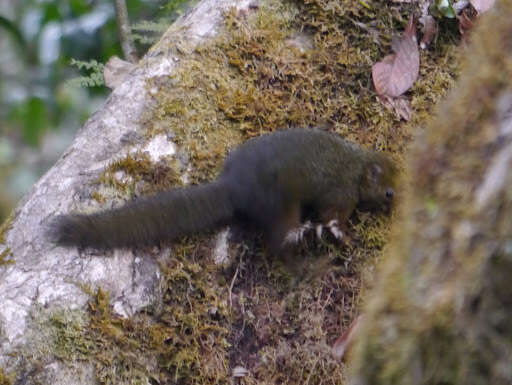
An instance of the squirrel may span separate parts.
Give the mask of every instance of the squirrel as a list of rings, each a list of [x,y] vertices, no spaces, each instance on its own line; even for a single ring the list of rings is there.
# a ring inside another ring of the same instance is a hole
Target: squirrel
[[[292,238],[295,242],[303,234],[299,230],[304,220],[326,222],[336,236],[340,232],[335,226],[346,222],[353,211],[359,205],[369,208],[388,209],[393,199],[393,182],[395,171],[394,163],[383,153],[367,150],[347,141],[337,134],[311,129],[296,129],[275,132],[248,140],[228,155],[218,178],[211,183],[173,189],[151,196],[133,200],[121,207],[92,214],[74,214],[57,216],[52,223],[50,233],[52,239],[57,245],[64,246],[92,247],[98,249],[157,245],[161,242],[170,241],[182,236],[234,223],[245,223],[263,233],[265,241],[273,252],[279,253]]]

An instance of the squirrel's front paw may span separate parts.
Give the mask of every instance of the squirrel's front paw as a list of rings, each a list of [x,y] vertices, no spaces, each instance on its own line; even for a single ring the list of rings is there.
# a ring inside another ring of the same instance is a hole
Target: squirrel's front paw
[[[343,239],[344,235],[343,231],[341,230],[339,226],[339,221],[336,219],[332,219],[334,220],[329,221],[326,226],[337,240],[339,240]]]
[[[323,234],[323,228],[327,228],[332,235],[338,240],[342,240],[344,238],[344,234],[342,230],[340,229],[339,225],[339,221],[336,219],[332,219],[326,224],[320,224],[316,225],[315,230],[316,228],[316,234],[318,239],[321,239]]]
[[[298,243],[302,241],[304,237],[304,234],[310,230],[313,229],[313,224],[309,221],[308,221],[304,223],[304,224],[297,228],[290,230],[285,237],[284,242],[282,242],[286,244],[293,243]]]

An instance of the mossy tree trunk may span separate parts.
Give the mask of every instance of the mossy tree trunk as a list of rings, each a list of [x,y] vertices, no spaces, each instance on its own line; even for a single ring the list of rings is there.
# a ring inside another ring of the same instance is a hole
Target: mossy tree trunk
[[[512,384],[512,73],[512,2],[502,0],[491,13],[483,18],[479,27],[472,32],[471,45],[464,55],[466,63],[457,87],[446,102],[439,106],[438,113],[412,147],[407,164],[408,170],[400,213],[401,218],[394,226],[395,237],[388,249],[379,285],[368,296],[367,316],[354,352],[352,384]]]
[[[140,194],[185,183],[200,183],[215,177],[228,150],[249,137],[284,128],[322,126],[364,146],[389,152],[400,162],[413,128],[429,114],[432,104],[452,85],[457,69],[454,40],[447,27],[440,34],[435,47],[421,52],[421,74],[409,95],[415,113],[409,126],[396,118],[376,99],[370,75],[372,65],[391,51],[391,36],[404,27],[414,6],[372,0],[240,1],[202,0],[195,9],[179,20],[115,89],[106,104],[86,124],[64,156],[20,204],[6,231],[0,230],[0,256],[14,263],[0,268],[0,324],[1,340],[0,363],[9,378],[48,384],[60,383],[227,383],[232,373],[245,373],[248,384],[343,383],[344,365],[330,355],[330,345],[357,315],[357,297],[363,283],[361,270],[370,270],[387,238],[388,217],[357,212],[349,225],[353,243],[339,246],[320,242],[297,252],[298,261],[319,257],[327,268],[317,279],[295,286],[276,260],[267,259],[259,246],[212,241],[212,237],[199,237],[158,250],[117,250],[109,254],[58,248],[44,238],[44,225],[57,214],[73,211],[88,212],[111,207]],[[453,218],[449,210],[461,207],[460,197],[471,194],[471,184],[484,186],[479,194],[482,208],[473,215],[492,212],[487,206],[496,192],[485,186],[486,163],[467,156],[467,150],[452,151],[468,141],[472,149],[488,143],[487,159],[500,166],[504,147],[493,146],[497,113],[495,91],[506,83],[508,72],[494,70],[506,66],[500,48],[487,47],[497,53],[490,71],[478,76],[495,80],[494,88],[467,92],[468,97],[483,98],[486,111],[466,108],[468,104],[450,104],[454,110],[441,116],[447,134],[428,136],[412,162],[414,170],[421,170],[403,210],[411,220],[402,226],[408,230],[395,245],[397,257],[387,276],[396,277],[399,290],[384,292],[370,313],[397,312],[413,303],[420,320],[415,323],[404,317],[399,330],[392,317],[384,322],[392,338],[399,331],[410,350],[399,344],[389,346],[401,359],[398,371],[380,356],[372,356],[370,346],[386,347],[377,333],[362,339],[364,368],[377,377],[404,382],[419,374],[426,379],[431,373],[423,364],[423,357],[436,357],[444,345],[423,351],[419,342],[440,334],[451,343],[454,322],[469,324],[475,321],[457,315],[473,297],[458,297],[455,293],[465,293],[465,276],[477,277],[483,265],[477,257],[458,259],[440,243],[432,257],[427,248],[412,249],[415,236],[425,237],[424,243],[456,238],[463,249],[466,242],[482,247],[493,246],[479,226],[473,239],[471,221],[438,234]],[[432,293],[430,318],[438,327],[422,335],[425,317],[419,310]],[[451,155],[463,160],[457,165],[476,164],[469,174],[450,172]],[[487,129],[481,143],[469,124],[481,119]],[[231,254],[230,266],[216,265],[212,253]],[[473,301],[479,312],[491,306],[486,301]],[[453,207],[438,197],[446,194],[457,203]],[[450,350],[445,362],[455,362],[458,353]],[[423,271],[435,284],[423,278],[411,280]],[[421,355],[414,367],[399,352],[411,359]],[[373,377],[357,376],[360,381],[373,382]],[[456,274],[456,287],[446,283]],[[465,129],[472,135],[460,136]],[[452,132],[460,124],[465,128]],[[446,312],[437,311],[444,304]]]

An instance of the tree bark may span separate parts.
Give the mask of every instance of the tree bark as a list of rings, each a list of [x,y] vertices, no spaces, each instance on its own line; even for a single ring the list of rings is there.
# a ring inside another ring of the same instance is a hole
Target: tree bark
[[[399,220],[381,281],[368,303],[367,314],[355,335],[353,383],[498,383],[512,380],[507,360],[511,356],[510,305],[508,285],[511,268],[512,179],[508,171],[512,158],[510,118],[512,109],[511,7],[505,0],[474,35],[476,41],[457,92],[443,104],[439,114],[413,148],[407,164],[409,171]],[[253,1],[205,0],[171,27],[156,46],[151,49],[113,91],[103,107],[88,120],[69,149],[19,205],[8,225],[4,241],[0,231],[0,256],[14,263],[0,266],[0,365],[20,382],[94,384],[94,364],[86,358],[71,363],[51,350],[48,328],[65,317],[79,317],[85,307],[100,314],[99,304],[91,300],[90,289],[102,288],[109,292],[114,316],[128,317],[156,303],[161,295],[159,262],[171,258],[168,250],[117,250],[106,253],[57,248],[45,237],[45,227],[54,216],[78,209],[84,213],[120,204],[115,191],[103,202],[92,199],[102,172],[117,160],[142,151],[153,164],[168,156],[185,167],[190,154],[176,153],[178,138],[164,133],[147,138],[142,122],[163,87],[173,88],[182,59],[216,34],[226,12],[236,7],[231,23],[241,23],[256,6]],[[247,310],[237,339],[241,346],[247,341],[245,361],[262,360],[250,370],[240,365],[234,368],[233,377],[270,373],[284,383],[290,373],[300,375],[298,383],[341,382],[340,364],[330,357],[324,325],[343,322],[317,314],[348,299],[344,294],[332,298],[323,287],[308,298],[313,305],[302,312],[306,295],[282,299],[282,303],[259,303],[260,315]],[[318,80],[305,64],[309,60],[327,60],[332,53],[343,71],[351,65],[361,68],[368,65],[331,50],[339,44],[356,56],[360,48],[353,49],[336,29],[336,44],[324,38],[328,29],[321,24],[328,13],[346,14],[337,2],[318,2],[325,7],[310,21],[320,32],[313,43],[306,31],[281,37],[295,49],[276,44],[277,60],[260,72],[257,80],[269,88],[286,79],[306,78],[315,88]],[[207,130],[222,124],[215,114],[220,108],[234,121],[249,107],[257,118],[265,105],[250,94],[271,96],[276,103],[298,98],[304,90],[290,87],[290,95],[257,92],[255,88],[241,87],[231,94],[221,87],[234,73],[211,76],[207,85],[214,97],[234,99],[231,104],[221,102],[210,110],[196,99],[192,74],[187,79],[185,101],[193,105],[192,113],[176,114],[181,105],[173,99],[165,113],[174,118],[195,120],[195,113],[208,113]],[[246,51],[254,55],[245,64],[224,53],[211,60],[227,62],[242,73],[268,54],[261,41],[278,37],[283,31],[265,30],[253,39],[243,26],[237,31]],[[222,307],[245,309],[249,301],[235,292],[237,282],[247,278],[248,270],[241,261],[230,281],[227,305],[213,295],[205,299],[217,303],[199,309],[216,323]],[[102,333],[119,343],[119,352],[134,341],[120,338],[121,327],[111,323]],[[280,327],[295,316],[295,323],[313,325],[301,339],[292,340],[295,331]],[[327,47],[322,56],[313,57],[298,43],[302,40]],[[224,358],[213,357],[215,364],[194,368],[209,373],[215,365],[229,372]],[[267,341],[282,341],[282,350],[259,349]],[[209,348],[210,336],[192,343],[198,357],[202,343]],[[308,100],[303,109],[316,112],[320,107],[317,100]],[[165,355],[173,336],[161,332]],[[319,66],[322,79],[331,77],[328,66]],[[197,271],[177,271],[184,281]],[[158,368],[162,365],[156,358],[142,363]],[[284,316],[289,306],[300,310],[292,316]],[[280,318],[277,324],[258,322],[266,318]],[[75,335],[64,328],[63,342]],[[383,123],[382,115],[364,120]],[[166,366],[181,365],[167,356]],[[365,31],[377,32],[363,23],[357,22]],[[146,381],[165,383],[145,374]],[[217,247],[219,254],[227,254],[226,247]],[[168,325],[176,321],[170,317],[162,321]],[[333,108],[337,118],[344,110]],[[287,122],[287,118],[273,117],[278,122]],[[77,320],[78,334],[84,324]],[[250,287],[251,294],[263,289]],[[184,326],[184,337],[192,332]],[[263,31],[265,18],[258,20]],[[362,76],[347,87],[363,81]],[[354,15],[346,11],[351,24]],[[405,143],[390,143],[402,148]],[[358,98],[351,95],[348,104]],[[358,112],[349,117],[357,120]],[[214,284],[206,279],[205,286]]]
[[[449,99],[440,106],[438,114],[413,146],[408,164],[408,178],[401,209],[401,220],[395,224],[396,237],[389,248],[380,283],[369,295],[365,319],[354,349],[352,384],[512,384],[512,306],[510,288],[512,272],[512,126],[512,24],[512,4],[502,0],[493,11],[479,20],[479,27],[471,32],[472,46],[465,52],[466,65],[457,87]]]
[[[55,309],[83,309],[89,297],[82,286],[101,287],[110,292],[111,302],[116,313],[127,316],[152,303],[158,290],[159,281],[158,258],[165,250],[160,251],[152,258],[143,258],[140,252],[116,250],[107,258],[101,255],[81,256],[80,250],[57,248],[46,237],[47,224],[56,215],[70,212],[79,205],[84,210],[84,199],[93,211],[99,205],[87,198],[96,187],[92,184],[108,165],[140,147],[140,143],[126,138],[140,137],[142,115],[151,108],[152,99],[147,86],[148,81],[169,77],[180,63],[175,50],[169,49],[169,41],[179,41],[190,49],[215,35],[226,11],[232,7],[247,8],[249,1],[219,0],[204,0],[185,16],[178,20],[131,72],[122,83],[114,89],[104,105],[85,124],[70,147],[53,167],[34,186],[31,192],[20,202],[8,224],[4,242],[0,242],[0,254],[14,263],[0,266],[0,332],[1,337],[0,364],[5,370],[23,372],[23,363],[17,358],[29,355],[28,351],[43,351],[49,349],[49,341],[44,339],[40,322]],[[51,358],[48,354],[38,370],[49,374],[44,383],[55,383],[78,384],[93,383],[89,364],[77,364],[74,369]],[[167,154],[174,143],[165,136],[163,146],[153,146],[147,150],[154,159]],[[19,373],[18,378],[25,376]]]

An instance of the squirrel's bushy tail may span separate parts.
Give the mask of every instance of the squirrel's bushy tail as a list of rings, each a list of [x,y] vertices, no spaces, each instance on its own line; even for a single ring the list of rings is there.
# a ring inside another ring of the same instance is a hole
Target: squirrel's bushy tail
[[[62,246],[72,246],[102,248],[112,248],[157,245],[161,242],[171,240],[181,236],[209,229],[229,223],[233,216],[233,208],[225,185],[220,182],[216,182],[209,184],[175,189],[132,201],[119,208],[88,215],[78,214],[58,216],[50,226],[50,236],[55,243]]]

